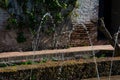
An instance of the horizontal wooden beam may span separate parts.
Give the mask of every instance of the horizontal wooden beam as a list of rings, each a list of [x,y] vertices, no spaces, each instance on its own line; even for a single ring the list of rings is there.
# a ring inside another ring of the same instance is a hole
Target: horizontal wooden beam
[[[64,54],[69,53],[82,52],[88,52],[93,50],[97,51],[106,50],[111,51],[109,50],[114,50],[114,48],[110,45],[98,45],[91,47],[91,46],[77,47],[73,47],[66,49],[61,49],[47,50],[36,51],[22,52],[10,52],[0,53],[0,58],[7,58],[14,57],[27,56],[37,55],[41,55],[50,54],[48,55],[53,54]]]

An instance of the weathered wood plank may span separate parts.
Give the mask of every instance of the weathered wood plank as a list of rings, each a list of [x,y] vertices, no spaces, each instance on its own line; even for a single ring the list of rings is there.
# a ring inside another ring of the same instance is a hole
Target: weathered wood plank
[[[86,52],[94,50],[96,51],[105,50],[114,50],[114,48],[110,45],[98,45],[96,46],[92,46],[94,47],[89,46],[79,47],[72,47],[67,49],[63,49],[49,50],[35,51],[36,52],[31,51],[27,52],[10,52],[0,53],[0,58],[6,58],[15,57],[26,56],[37,55],[50,54],[63,54],[64,52],[64,54],[68,53],[77,52]]]

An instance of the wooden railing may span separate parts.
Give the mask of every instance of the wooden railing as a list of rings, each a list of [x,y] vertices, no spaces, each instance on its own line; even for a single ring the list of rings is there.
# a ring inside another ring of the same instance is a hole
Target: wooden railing
[[[62,49],[48,50],[37,51],[33,52],[34,51],[24,52],[10,52],[0,53],[0,62],[7,61],[5,62],[10,61],[21,60],[28,59],[28,60],[33,58],[34,55],[34,59],[38,59],[47,55],[48,56],[57,56],[55,55],[60,56],[63,54],[65,56],[73,57],[74,56],[82,54],[85,54],[85,52],[91,52],[92,50],[97,51],[111,51],[115,49],[110,45],[97,45],[92,47],[91,46],[79,47],[73,47],[66,49]]]

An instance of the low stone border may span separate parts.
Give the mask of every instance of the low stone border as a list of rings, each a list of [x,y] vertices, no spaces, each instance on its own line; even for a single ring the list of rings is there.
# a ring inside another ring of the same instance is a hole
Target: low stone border
[[[96,77],[96,74],[95,65],[93,61],[93,59],[88,59],[86,60],[82,59],[80,60],[73,60],[63,61],[53,62],[49,62],[41,64],[27,65],[23,65],[10,67],[0,68],[0,78],[1,78],[0,80],[30,80],[30,79],[30,75],[32,79],[31,80],[62,80],[60,79],[67,80],[79,80],[83,79],[88,78]],[[107,76],[109,75],[110,63],[110,62],[112,58],[101,58],[97,59],[97,60],[100,76]],[[120,75],[120,57],[116,57],[112,60],[114,60],[112,72],[112,75]],[[32,74],[30,74],[31,72],[32,69]]]

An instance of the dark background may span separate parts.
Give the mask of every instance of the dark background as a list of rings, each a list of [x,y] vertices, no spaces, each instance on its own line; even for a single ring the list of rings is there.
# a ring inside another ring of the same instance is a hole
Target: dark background
[[[105,25],[108,30],[111,34],[113,37],[114,33],[116,33],[118,29],[118,28],[120,25],[120,0],[100,0],[99,3],[99,18],[104,18]],[[106,39],[102,32],[98,30],[98,39]],[[98,24],[99,26],[99,22],[98,20]]]

